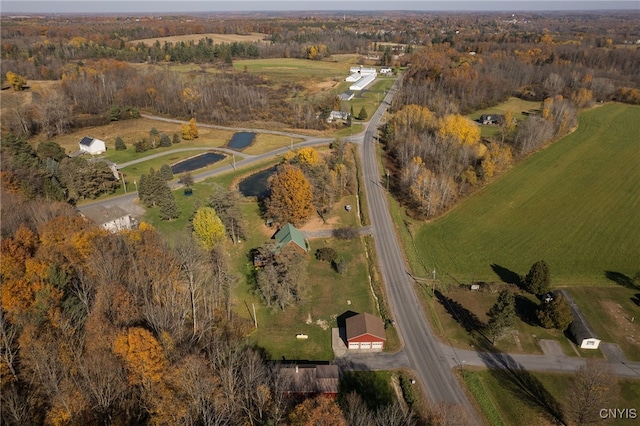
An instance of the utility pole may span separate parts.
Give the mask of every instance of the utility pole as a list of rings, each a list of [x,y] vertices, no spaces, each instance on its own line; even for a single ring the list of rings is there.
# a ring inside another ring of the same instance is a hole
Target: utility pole
[[[135,180],[134,179],[134,184],[136,189],[136,193],[138,193],[137,181]]]
[[[255,303],[252,303],[254,318],[255,327],[256,329],[258,328],[257,315],[256,317]]]
[[[432,290],[432,297],[436,296],[435,295],[435,290],[436,274],[436,270],[434,267],[433,272]]]

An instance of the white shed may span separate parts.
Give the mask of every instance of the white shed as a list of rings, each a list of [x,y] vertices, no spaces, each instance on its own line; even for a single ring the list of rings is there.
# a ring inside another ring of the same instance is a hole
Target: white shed
[[[103,153],[106,151],[106,145],[104,141],[91,137],[85,136],[79,143],[80,150],[88,153],[92,155],[95,155]]]

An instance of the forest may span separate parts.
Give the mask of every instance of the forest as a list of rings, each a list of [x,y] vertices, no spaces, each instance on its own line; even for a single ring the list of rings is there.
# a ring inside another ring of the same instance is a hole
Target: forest
[[[81,219],[73,204],[112,193],[120,183],[103,163],[68,157],[50,138],[77,129],[138,117],[139,112],[212,124],[236,125],[251,122],[274,128],[327,130],[322,113],[342,105],[330,92],[297,97],[303,87],[295,81],[277,88],[264,76],[232,68],[234,60],[256,58],[301,58],[331,62],[332,55],[357,54],[362,64],[390,65],[402,79],[387,122],[380,133],[394,193],[417,218],[434,219],[524,158],[575,128],[577,111],[610,101],[640,104],[640,36],[637,13],[572,14],[431,14],[407,12],[385,16],[329,14],[262,17],[234,16],[171,16],[130,18],[124,16],[2,17],[0,62],[4,93],[30,90],[31,102],[19,102],[2,94],[2,182],[0,343],[3,424],[114,424],[263,425],[456,424],[439,406],[419,414],[394,404],[372,408],[355,392],[332,399],[298,400],[286,396],[287,383],[261,349],[246,343],[252,324],[233,311],[231,297],[240,277],[228,267],[223,246],[238,241],[247,227],[233,202],[239,196],[222,187],[193,217],[194,233],[172,242],[143,221],[138,229],[112,234]],[[301,223],[311,214],[325,215],[338,197],[356,192],[355,151],[338,140],[324,158],[311,148],[286,158],[271,182],[272,195],[262,207],[279,223]],[[282,270],[290,259],[271,259],[272,265],[257,275],[264,304],[284,309],[304,293]],[[484,136],[466,114],[504,102],[509,96],[539,102],[539,112],[516,120],[521,111],[507,112],[492,136]],[[266,34],[263,42],[215,44],[209,40],[147,46],[137,39],[212,33],[243,34],[251,32]],[[142,183],[145,205],[158,205],[157,194],[168,191],[164,180],[151,170]],[[304,209],[293,216],[284,206],[285,190],[292,182],[299,185]],[[216,235],[197,232],[199,220],[216,220]],[[203,72],[184,73],[164,66],[171,64],[197,64]],[[284,295],[274,283],[290,285]],[[51,83],[29,86],[34,81]]]

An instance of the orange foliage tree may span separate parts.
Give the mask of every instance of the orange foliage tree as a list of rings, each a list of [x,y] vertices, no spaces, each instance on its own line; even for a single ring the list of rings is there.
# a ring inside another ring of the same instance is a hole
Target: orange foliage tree
[[[279,168],[278,172],[269,178],[270,197],[267,201],[267,213],[277,224],[284,224],[288,222],[297,225],[303,224],[313,211],[313,194],[311,185],[300,169],[291,165],[285,164]]]

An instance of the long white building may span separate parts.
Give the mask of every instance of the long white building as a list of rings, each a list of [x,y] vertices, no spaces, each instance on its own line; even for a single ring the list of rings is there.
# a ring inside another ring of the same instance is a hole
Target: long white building
[[[377,76],[377,74],[374,70],[374,73],[364,76],[357,81],[349,87],[349,90],[355,91],[359,91],[364,89],[365,88],[375,80]]]

